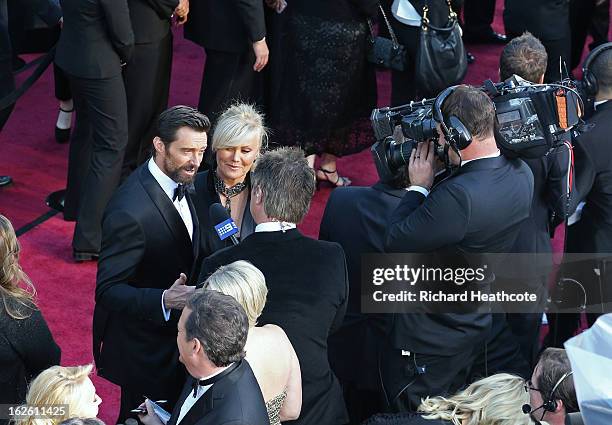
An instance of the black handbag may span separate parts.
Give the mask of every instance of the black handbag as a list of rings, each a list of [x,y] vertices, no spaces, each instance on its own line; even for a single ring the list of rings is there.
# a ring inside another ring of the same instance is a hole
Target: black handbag
[[[446,27],[441,28],[431,25],[427,16],[429,11],[428,0],[423,8],[422,22],[416,58],[415,73],[416,82],[420,95],[427,97],[434,96],[447,87],[461,83],[467,72],[467,58],[462,39],[462,34],[457,17],[451,6],[450,0],[447,0],[449,11],[449,19]]]
[[[391,38],[390,39],[375,35],[372,21],[368,18],[368,23],[370,30],[370,44],[367,57],[368,61],[378,66],[399,71],[404,71],[407,67],[407,58],[405,49],[403,45],[399,44],[394,32],[381,5],[379,7]]]

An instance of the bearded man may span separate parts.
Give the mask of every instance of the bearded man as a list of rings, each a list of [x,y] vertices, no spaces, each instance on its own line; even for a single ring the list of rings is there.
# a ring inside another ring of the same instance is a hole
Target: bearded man
[[[154,400],[166,399],[170,411],[179,395],[185,379],[184,370],[179,363],[176,342],[178,319],[187,299],[193,292],[201,261],[201,230],[188,189],[193,182],[207,145],[207,132],[210,127],[210,120],[195,109],[184,106],[175,106],[163,112],[159,118],[157,135],[153,140],[153,157],[135,171],[114,194],[105,211],[102,228],[102,245],[98,268],[93,327],[94,355],[99,375],[121,387],[121,406],[117,423],[124,423],[126,418],[135,415],[129,411],[142,404],[144,394]]]

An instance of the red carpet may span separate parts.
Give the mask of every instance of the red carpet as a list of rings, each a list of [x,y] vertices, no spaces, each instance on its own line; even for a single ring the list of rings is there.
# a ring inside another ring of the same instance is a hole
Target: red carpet
[[[0,174],[11,174],[15,181],[14,186],[0,190],[0,212],[10,218],[16,229],[48,211],[43,199],[51,192],[65,187],[68,146],[55,144],[53,133],[58,105],[53,95],[52,71],[48,70],[32,89],[19,101],[12,116],[0,137]],[[74,264],[71,259],[71,240],[74,224],[65,222],[57,215],[21,237],[22,251],[21,262],[26,272],[30,275],[38,290],[40,306],[62,351],[62,365],[86,364],[93,361],[91,351],[91,323],[96,269],[94,264]],[[196,105],[203,65],[203,53],[199,48],[183,40],[180,31],[176,33],[170,104]],[[498,71],[498,58],[502,47],[480,46],[469,46],[469,50],[477,56],[477,62],[469,68],[467,83],[479,84],[486,78],[496,79]],[[370,185],[376,180],[376,173],[368,151],[339,160],[338,168],[357,185]],[[110,424],[114,422],[118,408],[118,389],[101,378],[93,378],[102,400],[100,418]],[[300,227],[308,235],[317,237],[319,223],[330,189],[326,188],[316,194],[309,215]],[[379,106],[387,105],[389,98],[389,75],[382,72],[379,76]],[[501,12],[499,9],[495,29],[503,32],[500,20]]]

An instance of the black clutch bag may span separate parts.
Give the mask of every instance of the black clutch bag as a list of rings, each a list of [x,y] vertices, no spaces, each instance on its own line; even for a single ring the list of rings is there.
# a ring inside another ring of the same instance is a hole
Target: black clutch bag
[[[428,0],[423,8],[423,14],[415,68],[416,83],[420,94],[426,97],[434,96],[447,87],[461,83],[467,72],[467,61],[466,54],[462,39],[462,34],[456,14],[451,7],[450,0],[447,0],[449,11],[449,19],[446,27],[441,28],[431,25],[428,18]]]
[[[407,58],[405,48],[399,43],[382,7],[379,4],[379,7],[391,38],[387,38],[375,35],[374,26],[369,18],[368,23],[370,30],[370,44],[367,57],[368,61],[378,66],[399,71],[404,71],[407,67]]]

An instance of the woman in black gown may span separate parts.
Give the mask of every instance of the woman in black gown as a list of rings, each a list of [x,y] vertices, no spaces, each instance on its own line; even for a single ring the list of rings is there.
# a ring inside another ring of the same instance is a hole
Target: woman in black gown
[[[270,37],[277,37],[283,41],[280,55],[271,54],[272,82],[268,88],[267,105],[269,122],[274,131],[272,135],[275,144],[300,146],[306,153],[310,164],[314,167],[315,155],[322,156],[316,173],[318,181],[325,181],[335,186],[345,186],[351,184],[350,180],[339,175],[336,168],[336,158],[361,151],[373,144],[373,135],[369,121],[369,115],[376,102],[376,83],[374,69],[366,61],[369,31],[366,18],[376,14],[378,1],[370,0],[291,0],[283,12],[282,36],[272,33]],[[282,66],[274,65],[273,60],[282,61]]]

